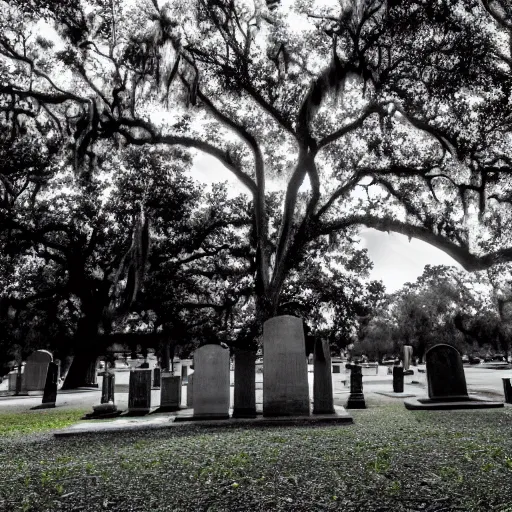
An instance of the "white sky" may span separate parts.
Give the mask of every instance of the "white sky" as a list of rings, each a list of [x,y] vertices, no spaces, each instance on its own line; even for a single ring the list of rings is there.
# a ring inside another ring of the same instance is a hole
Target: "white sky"
[[[382,280],[386,287],[387,292],[393,292],[399,289],[405,282],[414,282],[422,273],[425,265],[452,265],[463,268],[449,256],[436,248],[422,241],[413,239],[409,242],[408,237],[394,233],[387,234],[373,229],[361,228],[360,235],[362,242],[362,246],[367,248],[374,267],[370,275],[371,279]],[[194,179],[207,184],[228,181],[228,190],[234,197],[245,190],[236,177],[212,157],[205,155],[198,155],[195,159],[191,174]]]

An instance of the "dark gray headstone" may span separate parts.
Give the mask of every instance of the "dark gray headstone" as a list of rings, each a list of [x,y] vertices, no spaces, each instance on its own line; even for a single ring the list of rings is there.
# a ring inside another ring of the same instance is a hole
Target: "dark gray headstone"
[[[130,413],[149,413],[151,406],[151,369],[137,369],[130,372],[128,407]]]
[[[48,407],[55,407],[57,395],[59,365],[53,362],[49,362],[48,367],[46,381],[43,395],[42,404]]]
[[[392,372],[393,376],[393,392],[398,393],[403,393],[404,391],[404,368],[400,366],[393,366]]]
[[[181,379],[179,376],[175,376],[170,372],[162,372],[161,377],[161,390],[160,411],[171,411],[178,410],[181,404]]]
[[[468,399],[467,389],[463,365],[459,352],[452,346],[445,344],[438,344],[426,352],[426,365],[429,397],[433,400],[453,400]]]
[[[504,390],[505,403],[512,404],[512,389],[511,378],[509,377],[505,377],[507,378],[502,378]]]
[[[313,395],[313,414],[334,414],[332,381],[330,349],[328,340],[316,339],[314,349],[314,372]]]
[[[115,403],[115,373],[112,371],[105,371],[103,377],[102,389],[101,400],[101,404],[109,403],[110,402]]]
[[[236,349],[235,352],[234,377],[234,398],[233,417],[256,417],[255,381],[256,369],[256,353],[253,351]]]
[[[156,366],[153,370],[153,387],[156,388],[160,388],[161,384],[161,369],[157,367]]]
[[[350,394],[348,399],[346,408],[358,409],[362,409],[366,408],[365,400],[363,392],[362,373],[362,369],[360,365],[353,364],[348,367],[351,371],[350,376]]]

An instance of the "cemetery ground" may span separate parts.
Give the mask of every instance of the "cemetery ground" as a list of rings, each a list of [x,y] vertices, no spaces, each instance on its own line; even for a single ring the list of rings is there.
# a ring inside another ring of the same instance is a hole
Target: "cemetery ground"
[[[163,430],[143,430],[119,434],[107,433],[67,438],[54,438],[52,430],[77,421],[85,411],[75,407],[38,411],[2,413],[0,436],[0,510],[12,511],[88,510],[147,511],[231,510],[464,511],[512,511],[512,406],[494,410],[462,411],[407,411],[401,401],[370,392],[366,396],[368,409],[351,411],[355,424],[346,426],[304,426],[260,428],[181,426]],[[5,427],[7,417],[14,426],[17,416],[24,426],[20,431]]]

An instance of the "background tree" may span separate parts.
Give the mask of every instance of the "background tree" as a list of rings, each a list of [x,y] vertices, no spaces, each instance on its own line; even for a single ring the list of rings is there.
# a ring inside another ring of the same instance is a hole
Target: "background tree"
[[[10,112],[19,104],[44,105],[37,113],[69,131],[78,162],[92,165],[96,142],[105,139],[136,145],[180,146],[205,153],[219,160],[248,190],[252,198],[257,240],[256,313],[259,321],[276,314],[283,287],[297,254],[304,254],[309,243],[318,237],[362,225],[415,236],[444,250],[469,270],[482,269],[512,256],[506,224],[502,225],[495,247],[486,246],[486,232],[494,232],[507,213],[501,202],[510,188],[505,146],[510,129],[509,73],[503,67],[512,56],[496,33],[508,34],[508,11],[498,2],[482,3],[477,0],[443,0],[434,4],[413,0],[396,3],[379,0],[354,1],[322,7],[302,2],[267,8],[260,3],[204,0],[188,3],[129,5],[119,1],[99,5],[87,15],[81,1],[69,0],[56,6],[34,0],[27,2],[13,1],[5,10],[1,55],[17,69],[13,76],[7,70],[1,91],[11,101]],[[267,184],[276,176],[286,180],[277,244],[272,244],[273,221],[267,208]],[[54,41],[29,36],[38,15],[55,24],[59,35]],[[307,200],[300,201],[299,191],[307,186]]]

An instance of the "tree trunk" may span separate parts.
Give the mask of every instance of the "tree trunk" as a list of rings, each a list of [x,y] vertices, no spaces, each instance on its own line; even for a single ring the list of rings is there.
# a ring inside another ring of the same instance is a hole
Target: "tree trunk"
[[[81,349],[76,351],[71,365],[64,382],[62,389],[74,389],[80,387],[98,387],[94,377],[98,353],[94,349],[91,351]]]
[[[79,322],[74,340],[74,357],[64,382],[62,389],[74,389],[80,387],[97,387],[97,382],[95,382],[95,369],[97,358],[101,355],[97,343],[97,330],[98,322],[92,318],[85,316]]]

